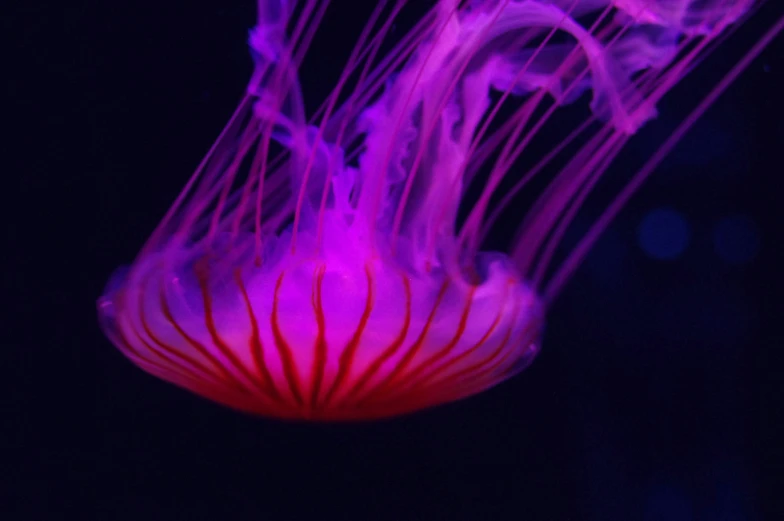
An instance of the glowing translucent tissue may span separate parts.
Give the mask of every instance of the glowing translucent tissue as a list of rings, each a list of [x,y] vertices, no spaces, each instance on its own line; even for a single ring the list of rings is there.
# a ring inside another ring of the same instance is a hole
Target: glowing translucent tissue
[[[326,0],[258,0],[258,23],[249,36],[256,67],[244,98],[221,135],[132,266],[113,279],[98,306],[104,329],[117,348],[144,370],[198,394],[242,411],[283,418],[322,420],[366,419],[397,415],[475,394],[523,370],[538,353],[544,312],[603,227],[667,149],[781,27],[781,20],[717,87],[629,183],[581,241],[556,264],[552,259],[570,221],[627,140],[656,113],[655,104],[708,52],[714,39],[755,6],[748,0],[440,0],[406,33],[393,38],[390,30],[406,0],[378,2],[334,88],[316,113],[306,114],[298,81],[299,66],[328,5]],[[559,139],[546,148],[531,145],[562,106],[590,102],[578,125],[556,129]],[[479,251],[493,229],[512,238],[507,254]],[[508,210],[522,199],[530,203],[523,221],[511,223]]]

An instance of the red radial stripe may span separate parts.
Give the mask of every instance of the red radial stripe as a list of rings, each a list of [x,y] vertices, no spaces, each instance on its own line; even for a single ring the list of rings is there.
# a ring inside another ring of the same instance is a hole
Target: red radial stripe
[[[145,291],[141,291],[139,298],[139,315],[142,327],[151,340],[169,354],[178,358],[184,360],[203,371],[225,385],[241,393],[246,393],[245,389],[238,384],[218,361],[199,344],[194,345],[194,343],[173,318],[163,292],[160,295],[161,312],[184,339],[208,360],[210,364],[220,375],[209,369],[199,361],[179,351],[176,347],[166,344],[153,332],[147,320],[144,304]],[[149,277],[141,283],[143,288],[148,287]],[[137,336],[142,337],[136,332]]]
[[[269,392],[276,401],[283,401],[264,359],[264,351],[260,336],[257,319],[239,271],[235,271],[235,278],[245,304],[248,316],[251,326],[251,336],[249,340],[249,345],[253,358],[256,369],[261,377],[267,384]]]
[[[322,288],[325,271],[325,267],[322,263],[315,271],[314,276],[314,282],[312,292],[312,303],[317,325],[317,337],[314,344],[314,356],[313,365],[311,371],[311,389],[310,404],[311,410],[317,409],[320,389],[323,381],[327,357],[327,348],[325,336],[325,332],[326,326],[322,298]]]
[[[278,321],[278,310],[279,300],[278,296],[285,276],[285,272],[281,272],[276,284],[273,296],[273,304],[271,318],[271,327],[274,340],[282,364],[285,377],[290,391],[297,404],[301,407],[304,403],[301,393],[300,388],[299,378],[290,347],[282,334]]]
[[[436,313],[449,285],[449,281],[445,281],[442,285],[431,310],[420,334],[414,342],[404,354],[390,373],[379,383],[369,391],[358,401],[358,405],[362,406],[368,401],[372,400],[380,393],[385,393],[388,386],[398,378],[398,377],[405,369],[420,349],[426,338]]]
[[[260,395],[259,397],[268,400],[272,400],[268,388],[261,383],[258,379],[251,375],[246,367],[238,358],[230,346],[225,343],[218,333],[213,313],[212,298],[209,291],[209,273],[206,265],[201,265],[196,267],[196,275],[201,291],[204,308],[204,313],[205,325],[209,333],[213,343],[243,377],[251,383]]]
[[[511,337],[514,327],[514,322],[511,322],[497,348],[487,356],[466,368],[454,373],[449,374],[444,378],[419,387],[410,389],[405,393],[385,396],[379,401],[385,403],[399,400],[404,402],[415,401],[422,397],[433,398],[435,404],[455,399],[461,392],[470,387],[469,382],[474,376],[477,371],[481,371],[503,352]],[[519,311],[519,304],[514,308]],[[473,394],[469,392],[462,395]],[[479,342],[474,348],[479,347]]]
[[[367,368],[357,382],[355,383],[341,402],[341,406],[346,400],[352,400],[355,405],[362,396],[360,393],[370,380],[388,359],[393,356],[404,342],[409,330],[411,321],[412,299],[410,281],[403,273],[402,278],[406,300],[405,314],[402,326],[400,332],[395,340],[385,349],[381,353]]]
[[[444,389],[449,393],[447,399],[454,399],[458,396],[455,390],[467,391],[463,395],[473,394],[487,385],[483,385],[479,386],[474,383],[477,379],[481,379],[493,371],[509,357],[512,352],[506,348],[511,338],[515,323],[511,323],[498,347],[488,356],[476,363],[456,373],[454,373],[434,385]],[[496,359],[500,356],[499,360]]]
[[[152,354],[160,359],[163,363],[156,361],[138,350],[128,338],[122,326],[118,327],[116,331],[117,336],[117,340],[121,345],[121,349],[125,349],[135,357],[154,368],[163,371],[170,371],[180,376],[191,385],[195,386],[200,383],[205,381],[203,376],[199,375],[186,366],[179,363],[172,357],[164,352],[161,352],[140,335],[131,322],[129,326],[136,340],[143,345]],[[212,385],[208,381],[207,385]],[[209,375],[208,371],[204,372]]]
[[[441,375],[445,375],[449,368],[471,356],[486,343],[490,336],[494,333],[501,321],[508,300],[510,283],[506,287],[501,305],[497,314],[493,322],[484,334],[474,345],[457,355],[443,362],[439,365],[432,369],[422,377],[417,380],[409,389],[412,393],[424,386],[428,385],[431,380]]]
[[[323,402],[324,406],[328,408],[332,397],[339,389],[352,367],[354,356],[360,341],[362,335],[367,325],[373,308],[374,296],[373,286],[374,288],[372,273],[370,267],[366,265],[365,270],[367,281],[367,296],[364,310],[356,329],[352,337],[342,351],[339,360],[338,372],[326,394]]]
[[[213,355],[209,351],[205,346],[190,336],[174,318],[165,295],[165,291],[162,283],[159,295],[159,301],[163,315],[186,342],[190,344],[199,354],[205,358],[222,374],[225,381],[234,387],[239,391],[247,394],[249,391],[237,381],[228,369]]]
[[[222,403],[236,403],[236,393],[245,394],[246,390],[238,385],[233,379],[219,376],[205,366],[199,361],[179,351],[176,347],[169,345],[158,338],[152,330],[147,321],[144,305],[144,297],[145,293],[142,289],[138,301],[138,310],[140,322],[145,333],[158,348],[146,341],[136,328],[131,321],[130,326],[133,333],[138,340],[154,353],[163,358],[173,362],[173,366],[190,372],[181,362],[189,364],[203,373],[202,375],[195,375],[191,389],[195,392],[211,396]],[[143,288],[147,288],[150,276],[142,284]],[[174,359],[182,361],[175,363]]]
[[[390,385],[388,392],[394,392],[404,387],[413,381],[425,370],[433,364],[448,356],[457,344],[466,330],[468,318],[471,310],[474,295],[476,287],[472,286],[467,297],[461,317],[454,335],[451,340],[444,345],[441,349],[432,355],[416,367],[406,373],[396,382]]]

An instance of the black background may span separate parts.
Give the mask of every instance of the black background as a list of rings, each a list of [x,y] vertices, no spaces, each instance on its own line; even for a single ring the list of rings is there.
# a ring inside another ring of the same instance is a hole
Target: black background
[[[392,421],[352,425],[288,424],[245,416],[187,394],[134,368],[98,330],[94,303],[114,268],[132,259],[233,110],[252,68],[244,40],[256,14],[251,0],[42,3],[3,4],[4,33],[16,39],[6,60],[7,124],[13,135],[4,140],[6,194],[3,253],[4,325],[13,360],[6,365],[3,443],[10,453],[3,474],[2,519],[199,520],[239,519],[300,520],[744,520],[777,519],[783,512],[777,480],[783,472],[779,426],[781,369],[774,358],[782,346],[782,153],[784,142],[784,42],[779,37],[707,114],[613,224],[552,309],[541,355],[526,373],[478,397]],[[781,2],[772,0],[661,105],[661,115],[628,146],[629,158],[649,154],[691,106],[782,12]],[[302,76],[306,94],[317,100],[329,89],[370,5],[336,1]],[[688,219],[692,242],[676,261],[651,260],[637,245],[636,231],[647,212],[658,207],[673,207]],[[755,220],[762,240],[758,256],[744,265],[728,265],[714,251],[711,231],[720,218],[740,213]],[[623,176],[623,157],[615,171]]]

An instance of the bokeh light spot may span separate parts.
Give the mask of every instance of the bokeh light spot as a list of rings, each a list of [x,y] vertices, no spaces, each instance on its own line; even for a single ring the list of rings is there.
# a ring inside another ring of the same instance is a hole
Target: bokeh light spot
[[[669,208],[660,208],[651,211],[644,217],[638,229],[638,243],[641,249],[651,258],[662,260],[671,260],[680,257],[688,246],[691,236],[689,225],[681,213]]]

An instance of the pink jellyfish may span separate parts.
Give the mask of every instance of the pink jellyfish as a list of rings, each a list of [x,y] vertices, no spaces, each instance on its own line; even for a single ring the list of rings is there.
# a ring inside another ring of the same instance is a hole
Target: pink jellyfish
[[[391,28],[407,1],[379,1],[331,92],[316,113],[305,113],[297,72],[328,5],[328,0],[258,0],[258,22],[249,37],[256,68],[238,109],[124,277],[116,277],[98,304],[103,329],[115,345],[138,366],[156,376],[232,408],[270,417],[315,420],[362,420],[397,415],[474,395],[520,372],[537,356],[545,311],[606,224],[686,130],[784,25],[780,19],[692,112],[622,190],[572,250],[556,264],[554,253],[570,222],[622,147],[656,112],[656,103],[714,47],[713,43],[757,7],[749,0],[439,0],[407,33],[392,41]],[[511,227],[506,211],[530,200],[506,254],[481,251],[489,231]],[[583,121],[567,128],[552,122],[563,106],[588,104]],[[561,135],[555,147],[533,146],[544,131]]]

